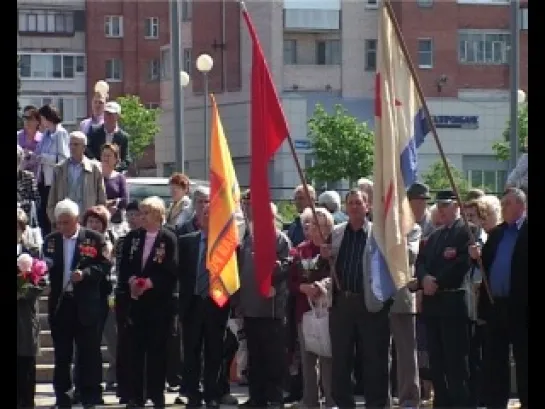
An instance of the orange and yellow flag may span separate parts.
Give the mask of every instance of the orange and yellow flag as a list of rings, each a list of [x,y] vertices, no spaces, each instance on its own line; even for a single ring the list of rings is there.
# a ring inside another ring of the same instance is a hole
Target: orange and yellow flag
[[[239,229],[237,225],[238,215],[240,215],[240,190],[232,162],[231,156],[218,111],[214,95],[210,95],[212,106],[210,148],[210,196],[208,242],[207,266],[210,276],[210,296],[221,307],[228,301],[229,297],[239,289],[240,285],[236,251],[239,241]]]

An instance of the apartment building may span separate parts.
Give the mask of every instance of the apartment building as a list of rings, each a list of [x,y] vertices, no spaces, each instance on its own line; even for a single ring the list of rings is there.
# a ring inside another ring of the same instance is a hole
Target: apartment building
[[[415,64],[446,153],[455,166],[467,173],[473,186],[484,186],[495,191],[504,183],[506,165],[496,161],[491,148],[492,143],[501,137],[509,112],[509,0],[416,0],[412,1],[394,1],[395,12]],[[339,102],[361,120],[373,125],[374,74],[376,67],[377,1],[324,0],[320,1],[285,0],[281,2],[248,2],[247,7],[254,21],[282,101],[301,164],[308,166],[313,160],[307,135],[307,122],[317,102],[329,109]],[[208,75],[211,92],[215,91],[240,183],[245,186],[249,180],[249,99],[251,56],[251,46],[235,0],[193,2],[192,17],[182,22],[182,44],[185,69],[191,74],[191,85],[184,90],[185,103],[184,118],[186,170],[192,177],[202,177],[204,173],[204,97],[202,93],[202,75],[194,67],[194,60],[204,51],[214,58],[214,67]],[[159,173],[170,174],[174,160],[174,149],[171,76],[166,63],[161,83],[162,131],[156,140],[156,159]],[[271,186],[295,186],[299,179],[288,148],[283,146],[270,166]],[[521,62],[521,88],[527,90],[527,2],[521,12],[520,58]],[[422,172],[439,157],[430,137],[419,151]],[[170,50],[163,48],[163,61],[169,61]]]
[[[38,106],[49,103],[55,104],[62,113],[63,121],[68,130],[75,128],[80,120],[87,116],[86,97],[86,86],[87,68],[85,50],[85,0],[17,0],[18,21],[17,50],[20,63],[21,93],[19,100],[21,107],[31,104]]]

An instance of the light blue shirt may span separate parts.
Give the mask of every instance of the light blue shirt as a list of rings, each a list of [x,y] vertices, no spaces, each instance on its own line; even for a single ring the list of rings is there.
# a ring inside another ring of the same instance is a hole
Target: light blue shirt
[[[71,283],[71,279],[72,269],[71,269],[75,251],[76,249],[77,238],[79,233],[79,228],[73,236],[69,238],[63,237],[63,244],[64,266],[63,285],[63,289],[69,292],[73,291],[73,287]]]
[[[69,175],[71,179],[72,183],[76,183],[80,177],[83,169],[83,166],[81,162],[76,162],[71,157],[68,161],[68,167]]]
[[[515,246],[518,238],[518,234],[525,217],[521,217],[516,223],[507,226],[504,231],[497,248],[495,257],[490,268],[490,287],[492,295],[496,297],[508,297],[511,289],[511,274],[512,258]]]

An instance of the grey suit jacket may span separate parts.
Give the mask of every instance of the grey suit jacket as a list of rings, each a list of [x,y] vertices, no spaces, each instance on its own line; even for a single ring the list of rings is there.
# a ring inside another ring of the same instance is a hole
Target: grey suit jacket
[[[415,294],[409,291],[406,285],[400,289],[398,291],[394,298],[394,302],[390,310],[391,313],[411,314],[416,313]],[[407,282],[411,281],[414,275],[414,266],[419,250],[422,231],[421,227],[416,222],[413,228],[407,236],[407,246],[410,270],[407,273]]]
[[[368,221],[366,227],[368,236],[362,259],[363,267],[364,296],[366,308],[371,312],[377,312],[382,309],[384,303],[377,298],[372,291],[371,274],[371,255],[370,251],[371,241],[372,223]],[[331,242],[333,259],[332,262],[335,265],[346,228],[348,222],[344,222],[335,226],[331,234]],[[329,306],[332,306],[333,296],[333,287],[331,277],[328,277],[316,283],[327,297]]]

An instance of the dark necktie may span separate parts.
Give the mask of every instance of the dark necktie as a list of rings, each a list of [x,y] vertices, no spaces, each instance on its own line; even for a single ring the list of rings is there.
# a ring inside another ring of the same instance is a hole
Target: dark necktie
[[[196,294],[200,296],[204,299],[209,295],[209,274],[206,268],[206,264],[207,246],[206,238],[202,238],[203,250],[199,262],[197,275],[196,290]]]

